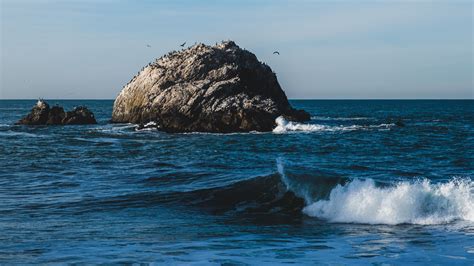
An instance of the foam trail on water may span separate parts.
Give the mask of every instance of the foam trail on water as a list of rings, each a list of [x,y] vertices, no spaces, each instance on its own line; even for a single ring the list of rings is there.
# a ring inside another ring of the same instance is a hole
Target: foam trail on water
[[[332,190],[328,200],[320,200],[308,205],[303,209],[304,213],[310,216],[325,219],[331,222],[376,224],[439,224],[448,223],[457,220],[462,220],[474,222],[474,181],[467,179],[453,179],[446,183],[432,184],[428,179],[414,182],[400,182],[391,187],[378,187],[372,179],[367,180],[355,180],[343,186],[339,185]]]
[[[308,124],[300,123],[289,121],[287,121],[284,117],[280,116],[275,121],[277,125],[273,130],[274,133],[283,133],[295,131],[309,132],[328,131],[332,132],[333,131],[349,131],[358,130],[381,129],[388,129],[396,124],[388,124],[370,125],[366,126],[362,125],[338,126],[332,126],[317,124]]]
[[[335,117],[317,116],[312,116],[311,119],[315,120],[332,121],[344,121],[361,120],[374,120],[374,118],[368,117]]]

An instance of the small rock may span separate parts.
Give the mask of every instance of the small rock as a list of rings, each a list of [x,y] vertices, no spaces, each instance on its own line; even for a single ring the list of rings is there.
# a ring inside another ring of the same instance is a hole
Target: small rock
[[[59,106],[55,106],[51,108],[48,115],[48,119],[46,123],[48,125],[61,125],[63,120],[65,116],[65,113],[63,108]]]
[[[67,112],[62,122],[63,124],[68,125],[78,125],[93,124],[97,124],[93,113],[85,107],[84,106],[80,106],[75,108],[73,109],[75,110]]]
[[[394,124],[399,127],[405,127],[405,125],[404,121],[400,118],[398,119],[397,120]]]
[[[42,100],[38,100],[38,101],[29,114],[17,122],[16,124],[33,125],[43,125],[47,123],[49,115],[50,109],[49,105],[44,101]]]
[[[42,100],[38,100],[37,104],[31,110],[30,114],[19,120],[16,124],[27,125],[65,125],[82,124],[80,125],[89,124],[97,124],[93,113],[85,107],[81,106],[76,108],[72,111],[65,113],[63,107],[57,105],[50,108],[49,104]]]

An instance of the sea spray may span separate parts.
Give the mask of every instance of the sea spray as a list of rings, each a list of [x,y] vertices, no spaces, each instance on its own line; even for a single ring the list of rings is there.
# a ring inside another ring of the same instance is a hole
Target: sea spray
[[[356,179],[344,186],[338,185],[332,190],[328,200],[317,200],[304,208],[303,212],[309,216],[321,218],[332,222],[378,224],[443,224],[458,220],[462,220],[474,222],[474,182],[469,179],[454,179],[444,183],[432,184],[428,179],[414,182],[399,182],[390,187],[377,187],[373,179],[361,180]]]
[[[289,183],[289,181],[286,175],[285,175],[283,162],[281,157],[278,157],[276,160],[277,170],[282,180],[285,185],[287,190],[291,189],[290,188]]]
[[[320,131],[325,130],[326,126],[314,124],[305,124],[288,121],[283,117],[281,116],[275,119],[275,121],[277,125],[273,130],[274,133],[282,133],[290,131]]]
[[[297,182],[291,179],[286,175],[284,167],[283,160],[280,156],[276,159],[277,169],[279,174],[282,181],[285,185],[286,186],[286,190],[289,191],[293,192],[296,196],[301,198],[305,200],[306,204],[308,204],[313,201],[312,200],[313,197],[311,191],[312,187],[305,183],[303,183]]]

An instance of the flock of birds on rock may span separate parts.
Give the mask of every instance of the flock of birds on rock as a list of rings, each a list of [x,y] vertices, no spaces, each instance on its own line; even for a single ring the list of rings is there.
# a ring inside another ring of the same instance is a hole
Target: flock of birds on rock
[[[183,47],[187,44],[186,43],[186,42],[183,43],[179,45],[182,47]],[[274,51],[273,54],[275,54],[280,55],[279,51]],[[149,44],[146,45],[147,48],[151,48],[151,45]]]

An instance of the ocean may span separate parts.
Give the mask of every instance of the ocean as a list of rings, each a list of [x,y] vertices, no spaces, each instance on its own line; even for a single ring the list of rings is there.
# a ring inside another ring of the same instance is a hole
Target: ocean
[[[474,100],[291,100],[292,106],[308,111],[313,117],[308,123],[295,123],[279,118],[275,130],[267,133],[211,134],[201,133],[171,134],[153,130],[136,131],[133,124],[110,124],[113,100],[48,100],[49,105],[59,104],[67,109],[84,104],[95,113],[99,124],[83,126],[20,126],[12,124],[29,112],[36,100],[0,100],[0,264],[50,263],[113,264],[117,263],[196,264],[228,264],[275,265],[288,263],[321,265],[348,264],[391,264],[474,265]]]

